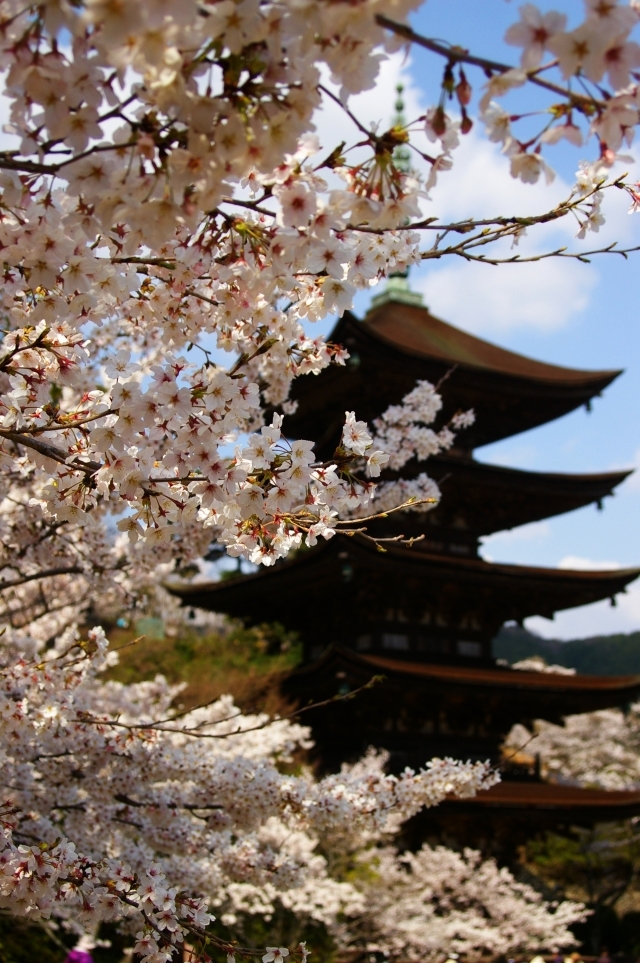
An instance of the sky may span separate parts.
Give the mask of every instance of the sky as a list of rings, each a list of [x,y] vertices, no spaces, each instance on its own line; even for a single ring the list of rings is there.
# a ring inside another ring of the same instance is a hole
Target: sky
[[[640,467],[640,338],[637,283],[640,267],[640,252],[626,259],[602,254],[589,264],[553,259],[527,265],[470,265],[461,261],[433,261],[410,274],[413,288],[420,291],[432,312],[446,321],[507,348],[552,363],[578,368],[624,369],[624,373],[593,403],[591,414],[583,408],[555,422],[475,451],[478,460],[534,471],[593,472]],[[600,513],[594,506],[484,539],[483,557],[495,561],[570,568],[602,568],[640,566],[640,471],[622,485]],[[552,185],[524,185],[510,178],[507,161],[476,127],[455,153],[454,171],[442,175],[424,211],[450,217],[543,211],[569,193],[580,158],[593,156],[594,146],[553,150],[547,156],[557,175]],[[427,36],[469,47],[475,54],[515,64],[519,52],[501,41],[506,29],[518,16],[516,4],[501,0],[429,0],[412,19],[413,28]],[[438,96],[442,63],[425,51],[413,51],[408,60],[402,51],[384,66],[378,86],[354,100],[354,111],[361,120],[386,122],[392,114],[397,80],[404,82],[407,119],[419,116]],[[544,636],[564,639],[640,630],[640,579],[612,607],[608,601],[556,614],[554,621],[534,616],[526,626]],[[592,248],[618,240],[624,247],[640,243],[640,215],[629,216],[627,197],[613,190],[606,206],[607,224],[586,242]],[[567,244],[577,251],[582,243],[574,239],[576,226],[568,222],[533,234],[520,246],[525,253],[537,253]],[[330,109],[317,119],[322,143],[350,134],[347,120]],[[570,0],[551,5],[566,12],[575,26],[582,18],[583,3]],[[361,316],[366,311],[368,295],[359,295],[355,311]],[[634,161],[615,169],[620,173],[626,170],[640,180]],[[478,88],[485,81],[481,74],[469,72],[469,80]]]

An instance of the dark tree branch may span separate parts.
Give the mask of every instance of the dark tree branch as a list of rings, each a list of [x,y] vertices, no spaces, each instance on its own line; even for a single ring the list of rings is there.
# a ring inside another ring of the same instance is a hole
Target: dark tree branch
[[[425,37],[415,32],[407,25],[396,22],[382,14],[377,14],[376,20],[380,26],[447,59],[450,63],[464,63],[482,68],[487,73],[505,73],[516,68],[511,65],[472,55],[462,47],[456,46],[449,46]],[[583,112],[594,105],[604,107],[605,103],[588,96],[577,94],[562,86],[546,80],[539,76],[539,67],[531,71],[524,71],[529,82],[561,96],[575,107]]]

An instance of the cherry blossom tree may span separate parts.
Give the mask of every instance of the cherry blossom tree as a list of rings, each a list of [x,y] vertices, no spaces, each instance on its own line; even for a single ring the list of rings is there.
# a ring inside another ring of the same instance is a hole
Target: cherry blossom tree
[[[136,951],[146,963],[168,961],[187,938],[202,962],[217,951],[247,955],[241,948],[208,932],[212,903],[224,898],[239,901],[248,888],[277,893],[294,906],[313,897],[321,907],[327,894],[341,908],[357,895],[329,877],[323,857],[312,855],[318,838],[330,834],[385,833],[424,806],[435,805],[450,793],[466,796],[497,781],[489,766],[435,759],[418,772],[407,770],[399,777],[384,775],[382,757],[370,754],[363,762],[316,782],[308,772],[295,777],[282,771],[295,749],[308,744],[308,730],[289,721],[242,715],[228,697],[186,712],[172,707],[179,690],[162,680],[126,686],[100,680],[99,673],[117,657],[98,628],[83,639],[70,628],[43,657],[35,640],[15,635],[6,645],[0,679],[0,727],[2,734],[3,792],[0,843],[0,903],[13,913],[37,920],[55,916],[91,933],[102,920],[123,920],[135,936]],[[307,958],[304,945],[297,957]]]
[[[367,882],[361,885],[365,899],[364,909],[344,924],[343,937],[349,946],[384,953],[385,958],[417,961],[441,961],[443,951],[461,956],[470,961],[510,954],[544,950],[548,952],[575,945],[576,939],[567,927],[586,918],[584,905],[568,900],[553,904],[546,902],[537,890],[527,884],[517,882],[507,868],[499,868],[493,859],[482,860],[481,854],[468,849],[461,853],[439,846],[433,848],[426,844],[416,853],[397,854],[392,848],[382,847],[361,857],[370,861],[371,870]]]
[[[507,740],[507,747],[513,749],[527,745],[526,751],[537,753],[550,778],[589,787],[597,787],[610,790],[635,789],[640,786],[640,704],[634,702],[626,712],[618,709],[608,709],[566,717],[562,725],[557,725],[541,720],[536,721],[532,734],[522,725],[514,726]]]
[[[214,538],[233,556],[268,565],[304,543],[363,527],[376,506],[374,481],[388,462],[445,448],[471,414],[436,430],[437,392],[424,384],[370,428],[347,412],[341,440],[330,462],[317,463],[311,441],[287,439],[282,430],[292,380],[346,360],[345,350],[311,334],[313,322],[350,307],[355,293],[424,259],[453,256],[499,263],[502,240],[517,241],[525,230],[573,215],[580,235],[599,230],[606,190],[622,189],[640,207],[640,189],[609,174],[638,121],[636,6],[588,0],[585,21],[569,30],[563,17],[526,5],[506,39],[523,49],[521,67],[500,63],[413,33],[405,22],[413,0],[273,0],[46,0],[0,3],[0,58],[14,146],[0,153],[0,241],[3,269],[0,363],[0,583],[4,650],[0,677],[5,783],[0,888],[5,905],[34,919],[55,914],[90,930],[100,919],[125,918],[138,934],[136,951],[150,963],[168,960],[184,939],[195,940],[201,959],[231,947],[207,930],[214,894],[247,883],[301,893],[313,875],[338,902],[347,893],[305,846],[282,846],[282,833],[315,837],[341,826],[380,827],[452,792],[469,793],[492,782],[486,767],[438,761],[393,780],[374,758],[325,780],[283,775],[281,762],[308,737],[296,724],[241,717],[227,700],[181,715],[165,682],[123,688],[100,682],[99,671],[110,659],[100,630],[83,637],[73,625],[99,599],[130,600],[155,570],[201,556]],[[480,115],[490,139],[502,145],[513,175],[530,184],[553,175],[545,157],[556,141],[594,141],[596,156],[582,163],[572,196],[549,212],[525,219],[495,213],[449,225],[430,215],[428,191],[454,161],[456,145],[469,128],[474,70],[484,73]],[[443,83],[426,115],[387,129],[365,127],[350,108],[350,96],[374,86],[383,57],[408,42],[443,60]],[[531,136],[496,102],[527,87],[540,94],[541,129]],[[319,143],[313,116],[326,103],[346,113],[355,131],[350,144]],[[437,493],[425,474],[410,492],[381,483],[377,508],[426,508]],[[409,149],[416,165],[398,161],[401,147]],[[287,955],[272,947],[267,963]]]
[[[290,943],[307,933],[313,945],[326,945],[327,935],[341,956],[382,954],[384,959],[442,961],[445,952],[471,961],[504,955],[572,947],[577,941],[568,927],[587,918],[585,907],[576,901],[548,902],[532,886],[518,882],[509,870],[469,849],[462,852],[425,844],[417,853],[399,852],[389,843],[389,834],[355,827],[348,832],[331,830],[313,839],[308,833],[287,837],[285,844],[319,862],[321,870],[304,884],[282,895],[274,888],[241,883],[218,895],[222,918],[241,942],[250,940],[265,919],[280,933],[286,933]]]

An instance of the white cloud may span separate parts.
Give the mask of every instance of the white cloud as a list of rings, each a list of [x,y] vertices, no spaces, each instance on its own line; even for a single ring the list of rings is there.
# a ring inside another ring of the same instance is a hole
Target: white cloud
[[[415,284],[434,313],[471,332],[486,334],[503,332],[522,327],[551,331],[559,328],[588,306],[590,293],[598,279],[596,271],[578,262],[548,259],[535,263],[496,266],[468,263],[456,258],[441,262],[432,262]],[[551,184],[526,185],[510,176],[508,159],[500,153],[499,146],[488,142],[481,134],[471,133],[455,152],[453,170],[441,176],[433,195],[433,205],[439,216],[447,220],[460,220],[470,216],[483,217],[534,214],[549,210],[570,193],[570,186],[559,177]],[[527,257],[570,244],[577,227],[573,219],[564,219],[558,223],[531,228],[514,251],[509,241],[486,249],[488,256],[509,257],[516,253]]]
[[[548,538],[551,533],[551,527],[547,521],[537,521],[513,529],[495,533],[485,537],[482,540],[483,557],[492,561],[494,557],[489,558],[485,551],[487,547],[493,554],[496,550],[499,554],[502,549],[514,543],[538,541]]]
[[[442,261],[431,261],[414,283],[434,313],[473,333],[492,334],[523,328],[551,331],[559,329],[588,307],[591,294],[599,279],[596,266],[565,259],[548,259],[528,264],[495,266],[464,262],[454,256]],[[447,223],[472,217],[519,216],[538,214],[551,209],[570,194],[572,185],[558,176],[551,184],[526,185],[510,176],[509,160],[501,154],[499,146],[487,141],[478,122],[453,153],[454,169],[441,175],[425,210]],[[598,234],[590,234],[582,242],[575,238],[578,225],[571,215],[549,224],[531,227],[515,251],[509,241],[486,248],[485,253],[496,257],[531,256],[565,247],[584,251],[605,246],[617,240],[623,246],[632,242],[637,231],[636,220],[627,216],[628,198],[622,191],[611,190],[606,193],[604,206],[607,222]],[[461,235],[451,235],[446,241],[459,239]],[[553,163],[553,151],[548,158]]]
[[[467,330],[484,335],[499,334],[516,329],[534,329],[551,332],[563,327],[588,307],[591,294],[598,281],[597,268],[572,261],[551,259],[524,265],[504,265],[497,268],[487,265],[471,264],[454,259],[430,263],[428,268],[412,273],[413,286],[424,294],[427,305],[437,314]],[[548,210],[570,194],[571,184],[558,175],[551,184],[526,185],[510,176],[509,160],[500,153],[500,147],[487,141],[479,121],[454,152],[452,171],[441,174],[429,200],[422,202],[423,212],[446,222],[471,217],[537,214]],[[365,127],[375,124],[384,129],[394,115],[397,82],[403,82],[406,118],[411,119],[425,113],[425,93],[412,78],[413,63],[400,52],[383,61],[376,86],[349,101],[351,110]],[[590,235],[583,243],[574,238],[578,224],[571,215],[552,224],[531,228],[517,249],[524,255],[535,254],[569,245],[576,250],[597,247],[618,239],[627,244],[636,228],[635,219],[627,217],[628,202],[623,192],[612,190],[606,196],[607,225],[596,235]],[[328,101],[315,115],[317,130],[324,152],[344,141],[351,145],[362,136],[340,106]],[[433,154],[434,147],[421,132],[411,136],[417,147]],[[503,257],[513,254],[510,242],[490,250]],[[413,162],[426,175],[427,166],[414,151]],[[432,242],[431,232],[425,230],[424,247]],[[553,150],[549,151],[549,160],[553,164]],[[348,156],[356,161],[357,152]]]
[[[569,555],[562,558],[558,564],[558,568],[563,569],[586,571],[609,570],[616,570],[622,567],[619,563],[612,561],[596,561],[586,558],[578,556]]]
[[[616,604],[614,608],[609,601],[602,601],[591,605],[564,611],[557,614],[553,621],[537,616],[527,619],[524,624],[527,629],[544,637],[567,640],[620,633],[630,633],[640,630],[640,586],[637,582],[629,587],[626,594],[621,594],[616,597]]]
[[[431,272],[415,286],[425,295],[425,301],[435,314],[468,331],[483,334],[500,333],[519,328],[532,328],[549,331],[563,327],[571,318],[585,309],[589,303],[589,296],[597,280],[595,272],[587,274],[581,264],[546,260],[541,262],[518,265],[491,266],[456,262]]]
[[[555,205],[569,194],[570,186],[559,176],[548,186],[544,180],[535,185],[526,185],[511,176],[509,160],[500,152],[500,146],[489,142],[484,136],[482,125],[477,120],[472,132],[461,139],[460,145],[453,153],[454,164],[452,171],[440,175],[436,188],[430,194],[440,217],[455,220],[463,219],[470,216],[485,217],[500,215],[523,215],[542,213]]]

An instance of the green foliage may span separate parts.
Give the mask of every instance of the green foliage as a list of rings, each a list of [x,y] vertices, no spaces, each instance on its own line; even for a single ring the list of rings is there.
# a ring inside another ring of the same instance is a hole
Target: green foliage
[[[261,949],[266,945],[283,946],[294,946],[304,940],[312,950],[314,963],[331,963],[336,953],[336,945],[324,925],[301,914],[296,915],[276,901],[273,915],[269,917],[247,913],[238,914],[236,922],[226,926],[217,920],[211,928],[219,937],[225,940],[231,939],[241,945],[255,949]]]
[[[600,824],[592,829],[573,829],[571,835],[565,836],[550,832],[529,842],[526,847],[525,861],[548,885],[559,886],[573,896],[593,904],[613,905],[630,886],[640,880],[640,838],[632,821]]]
[[[539,637],[523,628],[509,625],[502,628],[493,642],[493,655],[512,663],[534,655],[542,656],[548,664],[553,663],[576,669],[578,673],[602,675],[620,675],[640,673],[640,632],[602,636],[573,640],[567,642]]]
[[[134,638],[134,631],[109,627],[108,634],[113,648],[119,649],[120,664],[110,671],[108,677],[126,683],[151,679],[162,673],[171,683],[186,682],[186,687],[180,696],[180,702],[186,706],[201,704],[227,693],[232,694],[241,707],[249,710],[282,711],[284,706],[277,692],[277,681],[281,673],[295,667],[301,659],[302,649],[295,633],[287,632],[278,622],[249,629],[236,625],[226,634],[215,633],[201,634],[195,629],[184,629],[177,637],[158,640],[145,638],[128,645]]]
[[[529,841],[523,851],[523,860],[528,870],[540,880],[555,898],[567,897],[585,902],[593,911],[587,922],[571,927],[582,944],[586,953],[597,954],[604,945],[612,952],[622,951],[637,956],[640,951],[640,912],[633,910],[625,912],[625,906],[640,904],[640,837],[633,821],[599,824],[592,830],[574,828],[569,836],[549,832],[544,836]]]
[[[75,937],[60,929],[52,932],[37,924],[0,914],[0,963],[63,963],[68,952],[76,941]],[[123,957],[124,947],[133,945],[131,936],[122,937],[113,925],[103,925],[100,932],[100,938],[112,942],[109,948],[98,947],[91,952],[95,963],[120,963]]]

